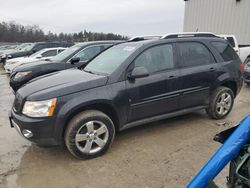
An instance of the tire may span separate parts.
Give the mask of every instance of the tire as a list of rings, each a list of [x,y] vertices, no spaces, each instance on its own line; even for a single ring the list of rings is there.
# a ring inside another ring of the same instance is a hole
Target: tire
[[[206,110],[207,114],[212,118],[217,120],[225,118],[231,111],[234,103],[234,95],[233,91],[229,88],[225,87],[218,87],[213,93],[211,96],[208,108]]]
[[[65,132],[64,137],[65,144],[70,153],[74,156],[79,159],[85,159],[94,158],[104,154],[111,146],[115,136],[115,128],[113,123],[111,119],[107,115],[102,112],[94,110],[89,110],[80,113],[73,118],[72,118],[67,127]]]
[[[250,63],[250,57],[249,57],[245,60],[244,64],[246,64]]]
[[[227,187],[229,188],[233,188],[235,184],[236,178],[237,180],[236,171],[236,166],[234,161],[231,161],[230,163],[229,170],[229,174],[227,182]]]

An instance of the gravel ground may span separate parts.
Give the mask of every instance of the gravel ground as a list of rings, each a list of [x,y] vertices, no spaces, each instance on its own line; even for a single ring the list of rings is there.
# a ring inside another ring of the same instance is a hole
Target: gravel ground
[[[8,114],[14,97],[8,85],[8,77],[0,64],[0,187],[15,188],[45,188],[66,187],[77,188],[92,187],[96,188],[100,187],[104,188],[117,187],[132,187],[175,188],[184,187],[205,163],[215,151],[219,148],[220,144],[214,142],[212,139],[215,134],[236,124],[246,115],[250,112],[250,87],[244,86],[236,101],[232,112],[225,120],[217,121],[209,119],[206,114],[202,111],[183,116],[149,124],[124,131],[118,134],[111,149],[104,156],[90,160],[80,161],[74,158],[64,148],[42,148],[30,143],[19,136],[15,130],[10,128],[8,120]],[[225,178],[228,174],[225,168],[215,180],[221,187],[225,187]],[[226,121],[226,126],[222,125]]]

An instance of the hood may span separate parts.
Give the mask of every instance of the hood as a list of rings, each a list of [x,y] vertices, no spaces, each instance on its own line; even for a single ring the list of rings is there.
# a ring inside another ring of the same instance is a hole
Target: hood
[[[27,57],[20,57],[16,58],[10,59],[6,61],[6,64],[14,62],[18,62],[22,61]]]
[[[21,57],[19,58],[15,58],[13,59],[17,59],[18,62],[23,63],[28,63],[40,60],[34,57]]]
[[[0,55],[4,54],[8,54],[17,52],[20,50],[12,49],[5,49],[7,50],[2,50],[0,51]]]
[[[56,72],[39,77],[29,82],[17,91],[23,98],[27,98],[29,100],[44,100],[53,98],[73,93],[85,90],[102,86],[106,84],[108,80],[108,77],[104,76],[91,74],[77,69],[70,69],[62,71]]]
[[[40,60],[36,61],[34,61],[33,63],[33,61],[29,63],[25,62],[23,62],[25,63],[21,65],[17,67],[16,67],[14,71],[17,72],[22,72],[29,71],[36,67],[38,65],[44,65],[48,63],[50,63],[50,61]]]
[[[6,52],[6,54],[11,56],[11,58],[22,57],[30,55],[30,52],[28,51],[15,51],[17,52],[12,52],[7,54]]]

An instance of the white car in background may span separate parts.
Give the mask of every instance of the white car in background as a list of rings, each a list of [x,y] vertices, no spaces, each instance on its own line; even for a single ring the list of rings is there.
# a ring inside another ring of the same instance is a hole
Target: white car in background
[[[235,36],[233,35],[218,35],[228,41],[235,50],[239,56],[241,60],[244,64],[246,64],[250,63],[250,44],[246,45],[240,45],[237,40]]]
[[[24,57],[14,58],[6,61],[4,68],[7,73],[11,73],[13,69],[22,64],[24,64],[42,60],[48,60],[54,56],[55,56],[63,51],[68,48],[57,47],[59,48],[47,48],[39,51],[35,53],[30,56]]]

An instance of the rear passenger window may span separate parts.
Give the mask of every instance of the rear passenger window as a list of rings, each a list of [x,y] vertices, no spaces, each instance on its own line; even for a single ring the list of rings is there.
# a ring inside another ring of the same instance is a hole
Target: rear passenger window
[[[234,38],[232,37],[227,37],[227,41],[230,43],[232,47],[236,47],[235,46]]]
[[[146,68],[150,74],[164,70],[170,69],[174,68],[173,54],[173,50],[172,45],[168,44],[166,45],[162,45],[153,47],[146,50],[141,54],[138,56],[134,62],[135,67],[137,67],[141,66]]]
[[[222,57],[224,61],[229,61],[234,60],[238,58],[238,56],[234,50],[229,44],[222,42],[212,42],[211,44],[215,47]]]
[[[215,62],[215,61],[211,53],[208,49],[208,48],[203,45],[203,44],[195,42],[186,42],[182,43],[178,43],[180,54],[183,64],[184,67],[189,67],[196,66],[207,65]]]

